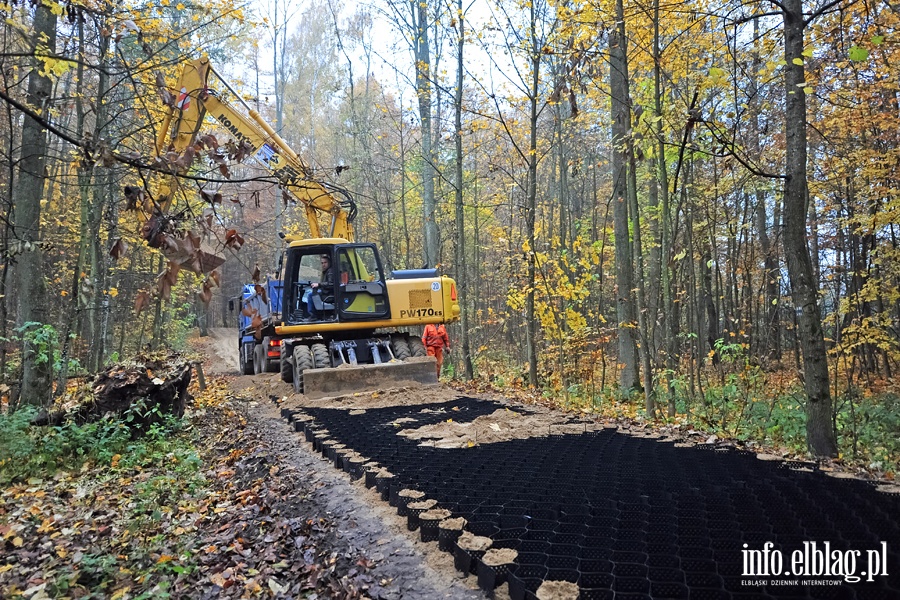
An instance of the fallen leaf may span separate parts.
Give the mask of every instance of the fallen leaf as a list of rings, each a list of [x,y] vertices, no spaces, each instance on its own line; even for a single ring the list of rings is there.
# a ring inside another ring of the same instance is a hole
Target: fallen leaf
[[[27,589],[22,594],[27,597],[33,596],[38,597],[46,597],[46,594],[42,594],[43,591],[47,584],[46,582]]]
[[[40,526],[37,531],[39,533],[48,533],[54,530],[53,525],[55,521],[55,517],[51,517],[43,520]]]
[[[129,587],[123,587],[125,588],[120,588],[115,591],[111,596],[111,600],[120,600],[127,595],[131,588]]]
[[[273,593],[277,595],[285,592],[287,588],[281,585],[273,578],[268,580],[268,586]]]

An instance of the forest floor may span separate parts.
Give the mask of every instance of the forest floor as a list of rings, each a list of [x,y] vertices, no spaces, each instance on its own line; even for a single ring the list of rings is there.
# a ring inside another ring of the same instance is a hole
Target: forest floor
[[[356,412],[383,407],[448,403],[461,393],[444,385],[384,390],[316,400],[297,395],[277,375],[239,376],[234,329],[214,329],[209,337],[193,339],[194,349],[205,357],[204,368],[209,386],[205,393],[195,389],[196,400],[188,415],[190,448],[196,451],[197,473],[178,471],[191,458],[175,444],[148,460],[123,467],[126,460],[117,455],[107,464],[86,463],[80,472],[60,472],[51,478],[29,480],[0,491],[0,597],[24,597],[33,600],[62,597],[175,598],[258,597],[468,599],[483,598],[474,577],[460,578],[451,555],[439,551],[436,543],[424,543],[375,492],[336,469],[295,432],[279,409],[336,408]],[[483,396],[500,403],[499,409],[464,424],[449,419],[419,428],[412,420],[398,419],[398,434],[434,447],[453,448],[552,434],[612,428],[632,436],[671,441],[677,445],[734,444],[684,427],[588,417],[572,424],[571,414],[529,401],[526,413],[504,407],[521,407],[523,401]],[[821,468],[837,477],[856,477],[834,465]],[[779,459],[783,456],[756,448],[759,459]],[[509,598],[504,586],[496,590],[495,598]]]
[[[118,454],[105,464],[87,463],[77,472],[60,471],[51,477],[33,478],[0,490],[0,598],[220,598],[280,597],[457,600],[482,598],[473,577],[460,580],[453,568],[452,557],[418,541],[394,510],[377,500],[375,492],[353,481],[304,444],[266,396],[275,384],[291,389],[274,378],[239,376],[233,350],[236,331],[216,329],[211,337],[197,340],[196,349],[206,355],[207,391],[192,390],[197,398],[186,416],[190,431],[147,460],[129,464]],[[179,465],[198,462],[198,472]]]

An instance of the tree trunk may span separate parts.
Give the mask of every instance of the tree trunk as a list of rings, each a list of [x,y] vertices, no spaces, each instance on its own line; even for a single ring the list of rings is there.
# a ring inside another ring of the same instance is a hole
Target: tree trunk
[[[529,93],[530,110],[529,121],[529,154],[527,158],[528,170],[525,221],[526,229],[525,236],[528,244],[527,259],[528,266],[527,281],[528,288],[526,298],[526,341],[529,370],[529,383],[533,388],[538,385],[536,336],[537,328],[535,313],[536,260],[536,243],[535,228],[537,185],[537,166],[538,162],[537,145],[537,136],[538,108],[541,52],[542,48],[537,39],[537,19],[535,3],[531,1],[529,5],[530,15],[530,25],[531,79]]]
[[[16,212],[15,236],[23,246],[16,267],[18,310],[18,322],[20,326],[31,323],[47,324],[47,304],[42,252],[40,242],[41,201],[43,197],[49,144],[46,131],[40,123],[26,115],[22,131],[22,148],[15,206]],[[38,356],[38,348],[26,341],[23,345],[23,363],[20,400],[28,404],[41,405],[50,399],[52,356]],[[46,45],[51,53],[55,53],[57,17],[48,5],[38,4],[35,9],[31,47],[33,53],[41,46]],[[43,65],[37,59],[28,78],[27,104],[42,116],[48,116],[53,86],[51,79],[40,74]]]
[[[784,192],[783,241],[793,302],[799,311],[798,324],[804,371],[804,383],[807,396],[807,441],[812,453],[821,456],[837,456],[837,445],[832,420],[833,415],[826,350],[812,264],[807,239],[808,192],[807,187],[807,151],[805,77],[803,50],[805,25],[802,0],[786,0],[784,4],[785,72],[786,109],[785,120],[786,160],[786,180]]]
[[[470,321],[468,306],[472,305],[467,296],[466,238],[463,197],[463,155],[462,132],[462,101],[464,77],[464,69],[465,17],[462,0],[458,0],[457,7],[458,26],[457,53],[457,73],[454,109],[455,137],[455,194],[456,252],[455,263],[456,279],[462,310],[460,317],[461,323],[461,342],[464,376],[466,380],[471,380],[474,376],[469,335]]]
[[[107,332],[109,304],[106,257],[101,236],[101,225],[111,180],[108,168],[101,167],[100,176],[95,178],[88,215],[88,252],[90,268],[90,277],[93,284],[93,294],[91,310],[89,310],[91,329],[91,359],[89,365],[90,371],[97,372],[102,368],[107,348]],[[95,123],[93,140],[106,140],[108,133],[107,121],[108,115],[109,74],[107,70],[109,37],[100,36],[98,83],[95,110]]]
[[[664,339],[665,362],[668,380],[669,398],[667,409],[667,416],[674,417],[676,413],[674,381],[677,348],[678,312],[674,302],[673,277],[673,270],[670,264],[672,253],[672,226],[667,164],[665,158],[666,146],[663,121],[663,99],[660,34],[660,0],[653,0],[654,111],[656,119],[657,154],[654,158],[654,171],[655,181],[661,195],[659,199],[659,247],[651,261],[651,282],[659,281],[660,292],[653,295],[655,303],[661,303],[661,311],[653,310],[651,317],[661,325],[661,335]],[[654,277],[654,269],[659,275]]]
[[[638,368],[637,348],[635,339],[636,323],[635,309],[632,291],[634,287],[633,275],[634,267],[629,232],[627,180],[627,160],[626,151],[628,132],[630,125],[630,113],[627,101],[628,95],[626,42],[624,20],[624,10],[622,0],[616,0],[616,18],[618,26],[610,32],[610,84],[612,115],[612,155],[613,203],[616,267],[616,302],[617,306],[619,383],[621,393],[628,394],[640,387]]]
[[[435,178],[432,123],[431,80],[431,65],[429,35],[428,2],[423,0],[415,0],[410,2],[414,25],[413,53],[415,62],[416,87],[421,128],[422,160],[424,259],[427,267],[436,267],[439,261],[439,233],[436,220]]]
[[[637,197],[636,160],[632,136],[629,134],[627,148],[629,169],[628,185],[629,209],[633,234],[633,253],[635,264],[635,273],[637,277],[637,313],[640,337],[639,354],[642,372],[646,414],[650,417],[655,416],[655,401],[653,385],[653,375],[651,363],[651,343],[647,318],[649,311],[646,295],[644,280],[644,263],[640,215]],[[630,107],[631,102],[629,97],[627,103]]]
[[[72,275],[68,301],[68,315],[64,317],[61,336],[60,366],[57,376],[57,386],[54,396],[59,397],[64,393],[68,376],[72,335],[73,331],[77,335],[80,331],[82,313],[80,289],[80,279],[85,260],[87,246],[89,242],[86,228],[89,187],[93,165],[82,159],[77,168],[77,185],[80,202],[78,251]],[[84,85],[85,43],[84,24],[80,21],[77,26],[80,62],[77,67],[75,98],[76,115],[75,132],[77,139],[84,139]],[[69,92],[63,92],[67,97]]]
[[[706,325],[706,336],[710,351],[713,352],[712,361],[714,365],[718,365],[720,361],[720,357],[716,349],[716,343],[722,336],[719,331],[719,312],[716,305],[712,288],[712,274],[710,265],[712,261],[711,254],[709,249],[705,249],[701,257],[700,264],[700,268],[702,288],[702,299],[701,303],[705,311]]]

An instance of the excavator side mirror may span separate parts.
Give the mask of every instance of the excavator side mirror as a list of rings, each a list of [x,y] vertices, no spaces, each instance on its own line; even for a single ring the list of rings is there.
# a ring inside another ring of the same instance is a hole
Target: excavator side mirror
[[[228,304],[228,309],[230,312],[234,312],[235,308],[234,301],[234,299],[229,299]]]

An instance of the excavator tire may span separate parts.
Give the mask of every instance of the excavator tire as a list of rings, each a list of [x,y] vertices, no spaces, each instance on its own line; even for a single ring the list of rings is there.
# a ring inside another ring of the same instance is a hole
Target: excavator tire
[[[407,360],[411,355],[410,348],[405,334],[393,334],[391,337],[391,349],[394,355],[394,358],[401,361]]]
[[[293,358],[294,356],[294,370],[293,385],[295,393],[304,393],[305,389],[304,380],[304,372],[308,370],[313,371],[315,367],[312,353],[309,347],[301,344],[294,347]]]
[[[325,344],[318,343],[312,345],[311,349],[314,363],[314,368],[324,368],[331,367],[331,360],[328,348]]]
[[[421,339],[416,336],[409,336],[409,345],[412,357],[426,357],[427,353],[424,344]]]
[[[254,347],[253,358],[254,356],[253,365],[253,369],[254,375],[262,374],[266,369],[266,359],[263,345],[257,345]]]
[[[285,348],[284,346],[282,349],[282,356],[280,360],[280,372],[282,381],[286,383],[292,383],[294,376],[293,363],[284,356]]]

